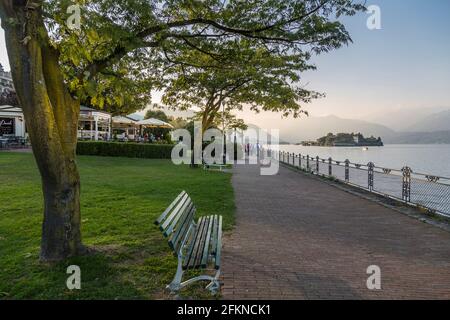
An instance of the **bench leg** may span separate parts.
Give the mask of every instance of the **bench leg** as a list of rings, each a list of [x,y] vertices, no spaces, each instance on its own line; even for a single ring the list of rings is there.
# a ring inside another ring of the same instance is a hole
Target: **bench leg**
[[[217,270],[215,276],[203,275],[192,278],[185,281],[181,282],[184,272],[182,268],[182,259],[179,258],[177,272],[173,280],[167,287],[172,293],[176,293],[183,288],[195,282],[200,281],[211,281],[206,287],[212,294],[216,294],[220,289],[220,284],[219,280],[220,274],[220,270]]]
[[[180,289],[198,281],[210,281],[210,283],[205,287],[213,294],[215,294],[219,291],[220,287],[219,277],[220,275],[220,270],[218,270],[215,275],[213,278],[213,276],[205,275],[198,276],[185,281],[180,284]]]
[[[182,266],[183,260],[183,256],[179,254],[178,257],[178,262],[177,271],[172,282],[165,288],[169,289],[172,293],[175,293],[181,289],[182,288],[181,284],[182,278],[184,272]]]
[[[220,270],[221,269],[217,270],[215,275],[213,279],[211,281],[206,287],[212,294],[216,294],[220,289],[220,283],[219,279],[220,275]]]

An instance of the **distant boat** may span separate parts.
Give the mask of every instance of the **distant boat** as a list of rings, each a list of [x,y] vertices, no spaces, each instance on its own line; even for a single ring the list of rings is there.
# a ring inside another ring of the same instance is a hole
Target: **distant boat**
[[[363,147],[362,149],[363,151],[367,151],[370,149],[367,147]]]

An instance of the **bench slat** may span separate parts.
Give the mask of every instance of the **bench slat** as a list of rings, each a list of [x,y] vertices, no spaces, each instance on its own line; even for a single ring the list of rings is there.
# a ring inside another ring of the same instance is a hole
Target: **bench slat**
[[[166,209],[155,222],[156,225],[159,225],[164,219],[170,211],[171,211],[181,198],[187,192],[183,191],[182,191],[170,205]]]
[[[199,264],[202,268],[206,268],[208,262],[211,238],[212,231],[214,227],[214,216],[210,216],[210,221],[206,237],[205,241],[204,248],[200,263]]]
[[[217,239],[217,244],[215,258],[215,266],[216,270],[220,269],[221,258],[222,240],[222,216],[219,216],[218,232]]]
[[[213,226],[211,244],[211,254],[214,254],[215,256],[216,250],[217,237],[218,223],[218,216],[216,215],[214,215],[214,219],[213,222],[214,222]]]
[[[183,220],[190,211],[193,205],[192,201],[187,200],[184,204],[177,215],[174,218],[168,227],[164,232],[164,236],[169,237],[167,236],[171,235],[174,230],[177,226],[178,222]]]
[[[164,223],[160,225],[160,230],[163,231],[165,230],[174,218],[175,217],[179,214],[180,214],[180,210],[189,198],[188,194],[185,194],[178,204],[172,212],[167,218],[164,222]]]
[[[206,216],[206,221],[205,225],[200,241],[198,250],[196,254],[195,260],[193,264],[194,269],[195,268],[199,268],[201,264],[203,254],[205,246],[207,247],[210,244],[206,242],[207,235],[208,237],[208,232],[210,232],[211,218],[209,215],[207,218]]]
[[[195,256],[195,251],[198,246],[198,239],[200,238],[202,229],[204,225],[205,220],[204,217],[201,217],[198,223],[197,227],[196,232],[193,237],[189,247],[189,249],[186,255],[185,260],[183,264],[183,269],[187,269],[191,260],[194,254],[194,258]]]
[[[192,250],[188,256],[186,260],[186,269],[191,268],[193,267],[198,250],[199,250],[200,240],[204,231],[205,226],[207,221],[206,217],[201,217],[201,222],[200,222],[198,227],[196,236],[193,241],[194,241],[194,245]]]
[[[196,240],[195,250],[192,255],[189,262],[188,268],[195,268],[197,261],[199,253],[200,252],[202,251],[203,247],[203,241],[204,235],[208,226],[208,217],[204,217],[202,229],[200,233],[200,235]]]
[[[184,221],[180,221],[180,226],[174,233],[169,241],[169,246],[174,250],[178,251],[182,241],[184,237],[187,232],[187,230],[191,224],[191,222],[195,213],[196,209],[193,205],[192,207],[186,216],[183,220]]]

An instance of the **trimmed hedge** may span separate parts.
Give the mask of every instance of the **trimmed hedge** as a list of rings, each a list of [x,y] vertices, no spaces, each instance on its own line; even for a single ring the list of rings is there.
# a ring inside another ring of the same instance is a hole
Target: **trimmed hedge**
[[[163,145],[143,143],[133,143],[111,142],[87,141],[79,141],[77,145],[77,154],[80,155],[103,156],[120,157],[138,158],[161,159],[171,159],[171,152],[174,145]]]

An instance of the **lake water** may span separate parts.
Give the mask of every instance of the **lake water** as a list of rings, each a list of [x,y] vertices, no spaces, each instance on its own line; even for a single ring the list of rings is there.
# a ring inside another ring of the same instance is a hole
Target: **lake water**
[[[333,160],[343,161],[347,159],[354,163],[366,164],[371,161],[377,166],[394,169],[400,169],[405,166],[411,167],[414,172],[450,177],[450,145],[387,145],[383,147],[369,147],[367,151],[360,147],[323,147],[288,145],[281,145],[279,150],[289,152],[300,153],[305,156],[308,155],[327,159],[332,156]]]

